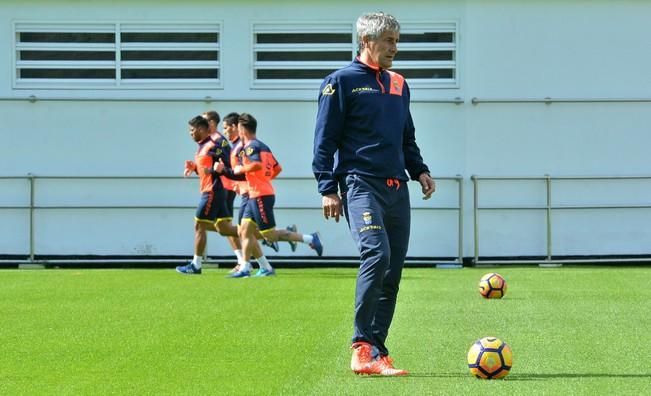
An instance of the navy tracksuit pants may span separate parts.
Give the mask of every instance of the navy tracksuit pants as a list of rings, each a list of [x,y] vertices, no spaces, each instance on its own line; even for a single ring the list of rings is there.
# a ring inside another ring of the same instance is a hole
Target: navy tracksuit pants
[[[360,265],[356,286],[353,342],[364,341],[376,347],[381,355],[389,355],[385,343],[394,313],[399,285],[409,242],[410,226],[410,203],[407,182],[394,179],[386,179],[355,175],[347,175],[341,184],[341,191],[345,192],[343,201],[345,214],[354,240],[360,253]]]

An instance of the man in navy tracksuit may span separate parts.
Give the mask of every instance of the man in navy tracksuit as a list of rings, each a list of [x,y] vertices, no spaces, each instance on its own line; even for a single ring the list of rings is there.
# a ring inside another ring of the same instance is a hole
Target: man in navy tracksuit
[[[356,286],[353,349],[351,368],[356,374],[405,375],[407,371],[394,368],[385,343],[393,316],[399,284],[409,241],[410,221],[410,205],[405,168],[413,180],[420,181],[425,200],[435,191],[435,185],[416,145],[414,127],[409,108],[409,89],[403,77],[389,70],[396,54],[400,25],[393,16],[381,13],[364,14],[357,20],[357,34],[360,45],[359,56],[348,66],[329,75],[322,84],[319,98],[314,147],[313,171],[317,180],[325,218],[334,217],[337,222],[344,213],[360,254],[360,266]]]

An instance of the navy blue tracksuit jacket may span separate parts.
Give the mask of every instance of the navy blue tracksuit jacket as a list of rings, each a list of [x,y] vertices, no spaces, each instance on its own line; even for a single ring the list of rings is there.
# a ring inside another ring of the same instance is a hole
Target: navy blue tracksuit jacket
[[[399,74],[368,65],[356,59],[350,65],[331,74],[323,81],[319,98],[314,143],[313,170],[321,195],[342,193],[344,212],[360,254],[360,269],[357,277],[353,342],[364,341],[372,344],[382,356],[388,354],[385,342],[394,312],[399,283],[409,241],[410,209],[406,170],[415,181],[421,173],[429,171],[423,161],[415,139],[415,130],[409,108],[410,95],[406,80]]]

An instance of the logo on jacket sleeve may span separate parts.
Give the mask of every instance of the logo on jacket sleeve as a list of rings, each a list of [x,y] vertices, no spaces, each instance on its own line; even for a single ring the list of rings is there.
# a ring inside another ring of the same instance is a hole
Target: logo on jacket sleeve
[[[332,84],[328,84],[323,88],[322,93],[324,95],[332,95],[335,93],[335,89],[333,88]]]

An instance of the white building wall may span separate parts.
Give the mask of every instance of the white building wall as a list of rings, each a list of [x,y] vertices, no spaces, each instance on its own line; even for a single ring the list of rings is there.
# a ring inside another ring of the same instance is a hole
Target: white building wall
[[[277,206],[306,208],[277,210],[278,225],[297,223],[302,231],[321,230],[328,256],[352,256],[356,253],[345,225],[322,220],[315,182],[309,179],[317,90],[263,90],[251,88],[251,22],[256,21],[310,21],[353,22],[362,11],[384,10],[404,21],[457,21],[459,26],[458,89],[414,89],[412,111],[423,156],[436,176],[465,176],[464,256],[474,255],[471,175],[651,175],[647,152],[650,143],[651,53],[649,46],[651,3],[639,1],[527,1],[415,1],[404,4],[393,2],[242,2],[64,1],[5,1],[0,6],[0,50],[5,56],[0,66],[0,176],[180,176],[184,159],[190,158],[195,148],[187,133],[187,119],[206,110],[249,112],[258,117],[260,138],[270,146],[284,166],[283,177],[300,178],[277,181]],[[22,90],[13,88],[13,23],[17,21],[219,21],[222,25],[222,90]],[[74,210],[49,209],[36,211],[34,235],[35,253],[72,255],[191,254],[193,209]],[[563,211],[554,215],[553,252],[560,255],[649,253],[648,210],[603,212]],[[171,180],[135,181],[49,180],[37,180],[36,205],[149,205],[192,206],[197,201],[196,181]],[[480,217],[481,254],[491,256],[545,255],[545,217],[540,211],[481,212]],[[457,256],[457,220],[455,211],[415,209],[409,255],[423,257]],[[620,184],[595,184],[579,189],[558,187],[558,204],[645,203],[649,187],[638,181],[625,181]],[[26,254],[29,250],[29,224],[26,210],[0,208],[0,254]],[[481,205],[545,205],[544,189],[535,181],[515,186],[507,182],[486,187]],[[434,200],[420,201],[418,185],[411,183],[413,205],[420,208],[456,206],[456,184],[442,180]],[[25,180],[0,179],[0,206],[22,206],[30,203]],[[647,99],[639,102],[521,103],[520,99]],[[210,237],[209,255],[229,254],[223,238]],[[464,104],[435,103],[460,97]],[[484,103],[501,98],[509,103]],[[34,102],[23,100],[31,95],[40,99]],[[302,246],[299,255],[312,255]]]

